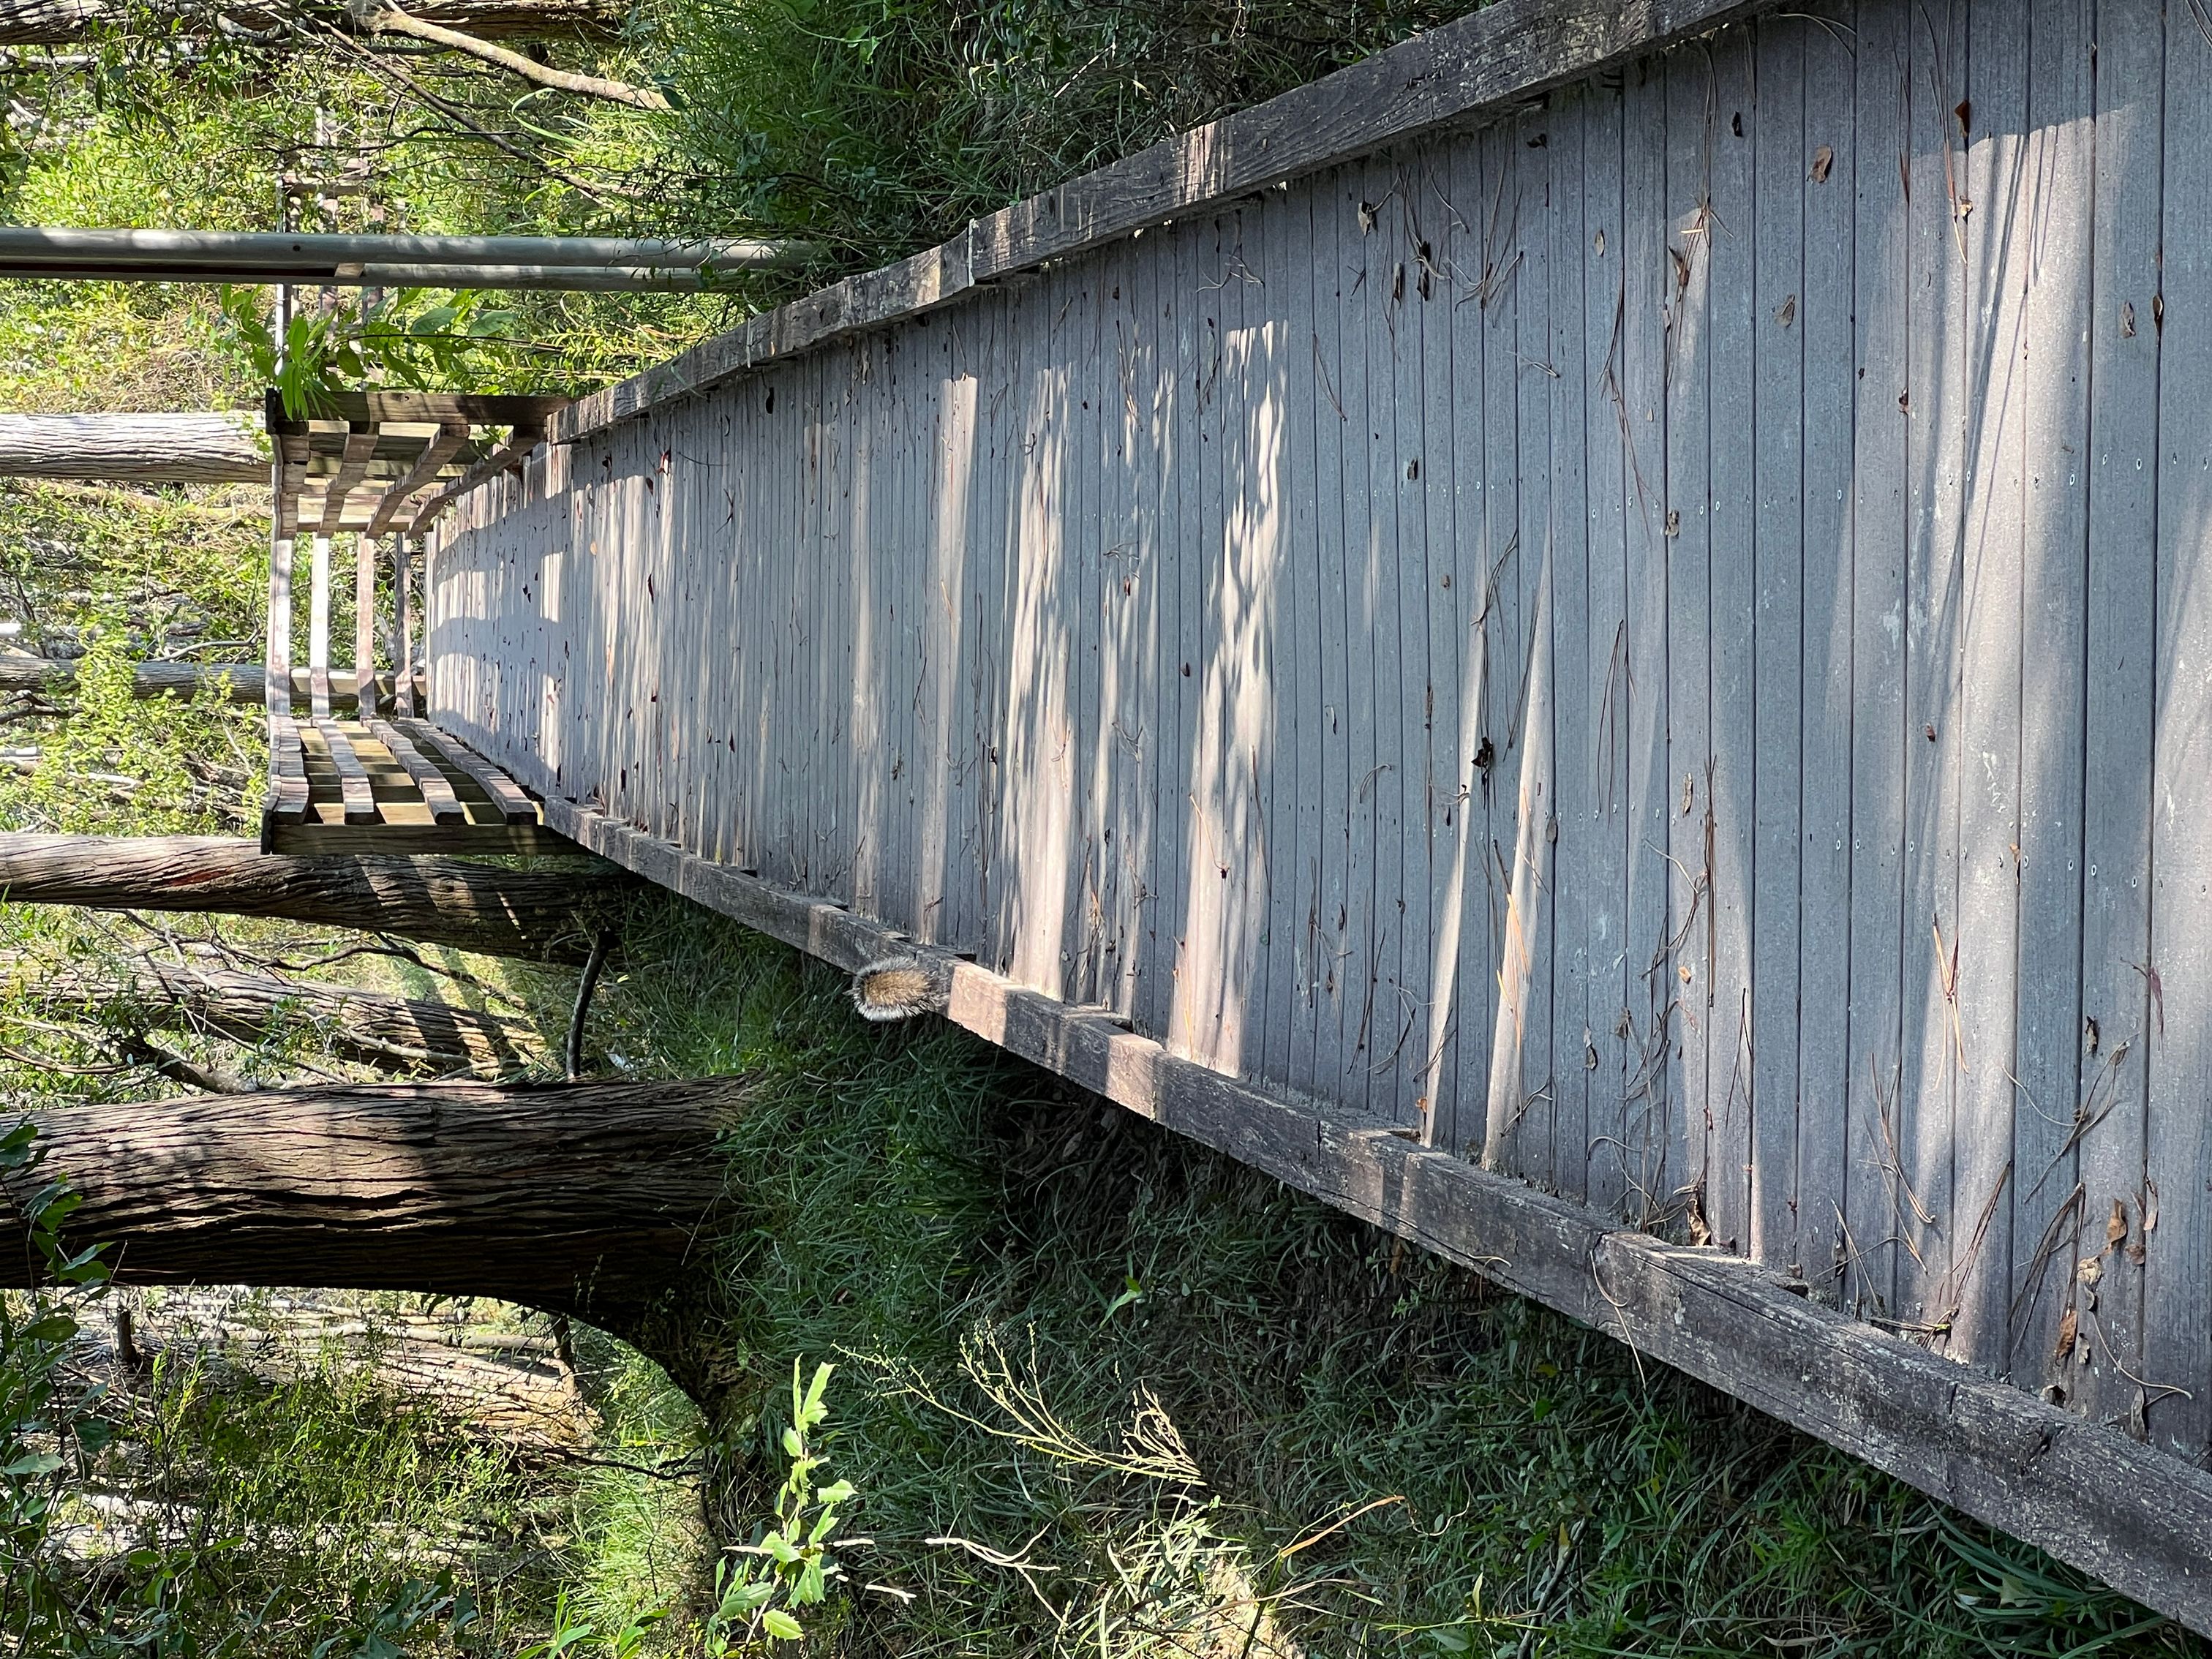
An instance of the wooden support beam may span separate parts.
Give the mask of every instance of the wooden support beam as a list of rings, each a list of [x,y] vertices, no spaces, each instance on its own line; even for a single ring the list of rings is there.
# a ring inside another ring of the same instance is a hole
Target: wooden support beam
[[[466,744],[420,720],[400,720],[393,724],[420,749],[442,757],[483,788],[507,823],[537,823],[539,816],[534,802],[503,772],[476,754]]]
[[[375,711],[374,644],[376,547],[367,534],[356,533],[353,538],[355,556],[355,622],[354,657],[356,686],[371,688],[368,697],[356,697],[356,705],[363,717]]]
[[[272,483],[275,534],[288,540],[296,536],[299,527],[300,499],[312,457],[308,430],[305,422],[283,422],[270,425],[275,455]]]
[[[403,532],[394,537],[394,605],[395,634],[393,649],[394,711],[402,717],[412,718],[416,713],[413,666],[413,537]]]
[[[543,804],[547,826],[603,857],[849,972],[890,953],[916,957],[945,988],[951,1022],[1129,1109],[1591,1326],[1858,1456],[1926,1492],[2088,1571],[2129,1595],[2200,1631],[2212,1630],[2212,1474],[1807,1298],[1804,1286],[1716,1250],[1680,1247],[1619,1226],[1607,1216],[1415,1142],[1416,1130],[1304,1097],[1277,1094],[1173,1054],[1111,1016],[1070,1006],[830,903],[781,890],[586,808],[550,796]]]
[[[331,711],[329,666],[331,537],[318,533],[312,539],[310,610],[310,713],[317,720],[327,718]]]
[[[410,498],[435,480],[442,468],[468,442],[471,428],[468,422],[458,417],[441,421],[436,434],[427,442],[410,469],[384,491],[368,520],[368,534],[382,534],[393,522]]]

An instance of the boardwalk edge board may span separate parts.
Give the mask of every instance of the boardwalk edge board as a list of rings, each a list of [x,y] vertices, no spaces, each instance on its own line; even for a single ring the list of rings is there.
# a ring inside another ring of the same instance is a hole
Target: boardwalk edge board
[[[2160,1613],[2212,1633],[2212,1475],[1806,1298],[1801,1288],[1746,1261],[1627,1231],[1593,1211],[1418,1144],[1382,1121],[1255,1088],[1176,1055],[1113,1018],[1059,1002],[962,959],[948,958],[953,1023],[1117,1103],[1623,1341],[2088,1572]],[[848,972],[891,951],[943,957],[841,907],[787,892],[556,797],[542,803],[547,825],[588,850]]]
[[[556,444],[573,441],[842,336],[925,313],[971,290],[1187,215],[1346,162],[1388,145],[1504,108],[1649,53],[1775,9],[1781,0],[1504,0],[1264,103],[1167,140],[980,220],[957,239],[766,312],[665,363],[579,400],[552,416],[546,435]]]

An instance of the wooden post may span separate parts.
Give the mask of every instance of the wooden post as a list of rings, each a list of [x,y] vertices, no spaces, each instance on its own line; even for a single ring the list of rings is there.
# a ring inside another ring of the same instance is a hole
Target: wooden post
[[[374,618],[375,553],[373,542],[368,536],[357,533],[353,536],[356,573],[355,678],[356,712],[364,720],[375,712],[376,703],[374,625]]]
[[[413,668],[412,566],[413,538],[403,533],[393,536],[394,563],[394,635],[392,654],[394,674],[394,711],[400,718],[412,718],[416,713]]]
[[[330,715],[329,647],[330,617],[329,590],[330,581],[331,536],[319,533],[313,536],[312,545],[310,613],[310,696],[312,717],[319,720]]]

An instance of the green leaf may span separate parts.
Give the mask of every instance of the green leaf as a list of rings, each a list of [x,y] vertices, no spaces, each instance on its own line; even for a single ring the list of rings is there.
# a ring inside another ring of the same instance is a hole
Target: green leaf
[[[0,1476],[20,1476],[41,1474],[53,1472],[64,1467],[64,1460],[58,1455],[48,1453],[28,1453],[0,1468]]]
[[[803,1636],[803,1629],[797,1620],[781,1609],[769,1609],[763,1616],[763,1626],[768,1635],[776,1639],[798,1640]]]
[[[79,1328],[77,1322],[67,1315],[56,1313],[40,1319],[24,1329],[20,1334],[27,1340],[43,1342],[63,1342],[76,1335]]]

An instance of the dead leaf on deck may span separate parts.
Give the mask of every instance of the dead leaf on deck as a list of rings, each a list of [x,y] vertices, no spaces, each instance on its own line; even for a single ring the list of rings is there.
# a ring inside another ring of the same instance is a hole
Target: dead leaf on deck
[[[1796,296],[1793,294],[1786,298],[1775,314],[1777,322],[1786,329],[1793,324],[1796,312]]]
[[[2116,1249],[2125,1243],[2129,1231],[2124,1200],[2115,1197],[2106,1229],[2107,1249]]]
[[[1809,174],[1811,180],[1815,183],[1825,183],[1830,175],[1834,157],[1832,147],[1824,144],[1816,149]]]
[[[2076,1280],[2085,1286],[2094,1287],[2100,1282],[2103,1270],[2103,1258],[2100,1255],[2081,1259],[2077,1263]]]
[[[2123,338],[2134,337],[2136,332],[2136,317],[2134,308],[2131,302],[2124,301],[2120,315],[2120,331]]]
[[[2077,1316],[2075,1310],[2069,1306],[2063,1315],[2052,1358],[2055,1362],[2063,1362],[2070,1357],[2075,1344],[2078,1328]]]

